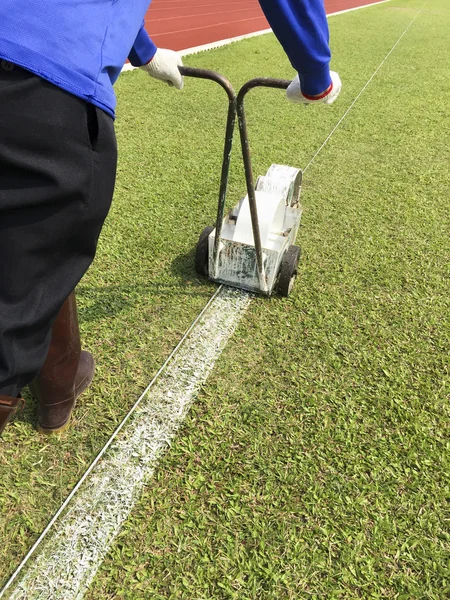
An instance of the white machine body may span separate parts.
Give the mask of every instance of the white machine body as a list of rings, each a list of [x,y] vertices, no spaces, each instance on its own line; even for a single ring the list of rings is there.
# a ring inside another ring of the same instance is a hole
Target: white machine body
[[[237,287],[270,295],[276,283],[283,255],[295,241],[300,224],[302,212],[300,201],[302,171],[293,167],[273,164],[265,176],[259,177],[255,188],[257,212],[260,231],[263,261],[263,281],[261,282],[258,274],[255,248],[248,195],[236,205],[223,221],[219,244],[218,255],[214,256],[216,229],[212,231],[209,237],[209,262],[208,269],[210,278],[218,282]]]

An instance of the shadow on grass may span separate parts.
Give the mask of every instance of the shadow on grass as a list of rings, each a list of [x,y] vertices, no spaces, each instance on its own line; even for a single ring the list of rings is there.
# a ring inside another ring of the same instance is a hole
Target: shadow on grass
[[[123,285],[100,287],[88,286],[81,284],[77,289],[77,297],[89,299],[89,306],[79,306],[79,317],[81,322],[92,322],[117,315],[140,302],[143,296],[165,296],[171,299],[175,296],[179,298],[202,298],[208,300],[212,293],[207,281],[198,277],[193,270],[194,258],[194,250],[178,257],[171,264],[170,273],[176,276],[177,281],[171,282],[162,282],[154,281],[143,284],[139,283],[135,284],[130,283]]]

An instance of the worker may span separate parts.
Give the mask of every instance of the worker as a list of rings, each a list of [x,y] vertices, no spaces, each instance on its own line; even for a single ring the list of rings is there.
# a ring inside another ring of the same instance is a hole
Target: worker
[[[150,0],[115,1],[107,0],[0,0],[0,239],[0,434],[10,417],[22,405],[21,392],[28,384],[38,403],[37,429],[45,434],[61,432],[68,424],[76,399],[90,384],[94,375],[94,357],[81,349],[74,290],[93,260],[102,226],[110,208],[115,182],[117,153],[114,129],[115,99],[113,87],[127,58],[150,75],[180,90],[184,85],[178,68],[182,63],[179,53],[156,47],[146,32],[143,21]],[[322,0],[260,0],[263,10],[298,74],[286,92],[290,101],[302,103],[333,103],[340,91],[339,76],[329,70],[328,28]]]

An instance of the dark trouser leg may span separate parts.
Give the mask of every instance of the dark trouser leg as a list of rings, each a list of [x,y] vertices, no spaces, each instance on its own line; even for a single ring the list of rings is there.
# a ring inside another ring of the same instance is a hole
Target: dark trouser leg
[[[52,325],[60,309],[88,268],[94,258],[98,237],[110,206],[115,181],[116,145],[112,119],[102,111],[67,93],[37,77],[16,67],[12,72],[0,72],[0,395],[16,397],[24,386],[33,380],[42,368],[49,349]]]

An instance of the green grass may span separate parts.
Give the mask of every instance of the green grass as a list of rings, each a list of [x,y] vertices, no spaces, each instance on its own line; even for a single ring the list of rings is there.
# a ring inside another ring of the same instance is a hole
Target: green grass
[[[184,428],[127,523],[86,598],[92,599],[157,599],[432,598],[438,600],[449,596],[449,329],[448,308],[450,113],[448,109],[450,12],[445,0],[431,0],[307,174],[302,197],[305,211],[298,241],[303,249],[300,278],[290,299],[256,299],[190,414]],[[118,84],[119,114],[117,126],[121,158],[114,206],[102,236],[97,261],[79,288],[80,316],[85,344],[97,356],[98,372],[92,391],[80,400],[73,427],[61,440],[45,439],[35,433],[33,401],[0,441],[1,575],[3,583],[216,287],[195,278],[192,251],[199,231],[214,218],[226,99],[212,83],[188,80],[182,95],[162,87],[139,72],[122,75]],[[340,100],[331,109],[292,107],[278,91],[254,91],[248,101],[248,116],[255,172],[262,175],[272,162],[304,166],[420,8],[423,0],[401,0],[330,19],[334,63],[345,84]],[[256,75],[290,77],[292,73],[275,39],[268,35],[191,57],[185,63],[220,70],[237,85]],[[238,159],[231,172],[230,204],[245,190]]]

